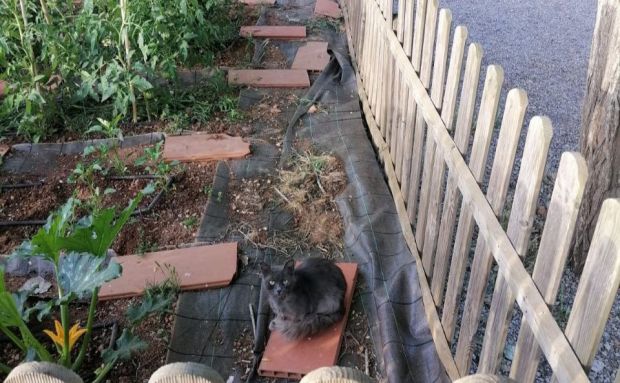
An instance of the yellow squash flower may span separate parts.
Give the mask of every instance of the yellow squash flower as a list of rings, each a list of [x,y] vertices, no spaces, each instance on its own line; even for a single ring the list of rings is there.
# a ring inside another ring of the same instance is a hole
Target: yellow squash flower
[[[44,330],[44,333],[48,335],[52,340],[55,343],[62,347],[64,346],[64,330],[61,324],[58,320],[54,320],[56,333],[49,330]],[[78,322],[69,330],[69,349],[71,350],[81,335],[83,335],[86,331],[86,329],[81,329]]]

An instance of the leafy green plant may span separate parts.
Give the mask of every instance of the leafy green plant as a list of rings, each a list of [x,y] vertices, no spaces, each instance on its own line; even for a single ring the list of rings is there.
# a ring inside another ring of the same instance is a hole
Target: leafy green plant
[[[182,221],[182,224],[185,228],[190,230],[196,227],[198,224],[199,223],[197,217],[193,216],[187,218]]]
[[[120,155],[120,145],[124,139],[122,130],[119,126],[119,123],[123,116],[119,115],[109,121],[101,118],[97,118],[99,124],[94,125],[86,131],[86,134],[93,133],[103,134],[107,138],[113,140],[110,145],[103,144],[99,146],[99,154],[100,152],[102,162],[110,162],[112,167],[117,174],[123,174],[126,172],[127,168]]]
[[[218,107],[220,111],[226,113],[229,120],[234,121],[238,120],[242,118],[242,113],[237,107],[237,99],[233,98],[229,96],[223,96],[218,103]]]
[[[38,304],[32,307],[27,307],[26,303],[27,294],[12,294],[8,292],[4,283],[4,272],[0,267],[0,330],[25,354],[32,354],[39,360],[56,362],[77,371],[83,362],[92,334],[92,328],[98,297],[99,289],[104,283],[120,276],[122,267],[113,260],[106,262],[107,251],[145,194],[151,193],[154,189],[151,185],[140,192],[119,214],[114,208],[98,209],[91,214],[77,220],[73,217],[79,202],[71,197],[60,209],[49,216],[46,223],[30,240],[23,243],[16,249],[12,256],[25,258],[40,257],[49,261],[53,264],[57,287],[57,297],[46,304]],[[57,356],[53,356],[31,331],[28,324],[29,318],[33,313],[46,314],[55,309],[59,311],[61,320],[56,322],[55,331],[45,331],[56,346]],[[129,331],[124,333],[117,341],[114,350],[106,350],[103,355],[104,365],[97,372],[96,382],[99,382],[118,360],[126,357],[143,346]],[[85,329],[72,322],[69,311],[69,305],[73,300],[91,298]],[[72,351],[79,341],[82,342],[74,360]]]
[[[87,210],[92,211],[100,209],[103,203],[103,197],[108,194],[115,192],[115,190],[110,188],[103,190],[97,185],[97,180],[98,176],[105,176],[107,173],[107,168],[103,165],[104,160],[107,156],[108,147],[104,145],[97,147],[91,145],[85,148],[82,156],[84,161],[78,163],[68,178],[68,183],[80,185],[86,188],[87,196],[84,200],[84,206]],[[105,153],[98,155],[93,155],[97,153]],[[76,189],[75,194],[80,192]]]
[[[145,148],[143,154],[139,157],[138,157],[134,163],[137,166],[144,166],[147,173],[158,177],[158,184],[163,187],[168,177],[176,171],[179,166],[179,161],[174,161],[168,162],[163,159],[163,141],[159,141],[154,146]]]
[[[0,79],[8,82],[6,96],[0,106],[0,128],[6,130],[15,131],[29,140],[36,141],[65,126],[75,116],[90,115],[109,118],[119,115],[136,120],[145,115],[150,119],[154,113],[162,112],[171,103],[169,98],[158,97],[168,85],[168,80],[175,80],[177,66],[211,65],[216,53],[237,39],[241,13],[239,5],[230,0],[183,0],[176,2],[161,0],[84,0],[81,6],[75,6],[72,1],[62,2],[43,0],[0,0],[0,28],[3,32],[0,38]],[[171,114],[181,109],[168,108]]]
[[[180,289],[178,280],[178,276],[172,269],[172,273],[162,282],[156,285],[148,287],[145,291],[142,299],[139,305],[133,305],[128,308],[126,314],[127,319],[131,324],[136,325],[145,319],[152,315],[163,313],[170,313],[170,309]]]

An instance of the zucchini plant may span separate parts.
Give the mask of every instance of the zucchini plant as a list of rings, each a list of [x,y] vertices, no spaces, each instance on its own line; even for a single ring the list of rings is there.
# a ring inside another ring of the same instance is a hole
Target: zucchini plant
[[[27,305],[29,292],[9,293],[4,283],[4,270],[0,269],[0,329],[27,358],[59,363],[78,372],[84,359],[91,339],[100,286],[120,276],[123,270],[118,263],[106,257],[109,248],[142,199],[143,195],[153,192],[153,185],[148,185],[120,213],[114,208],[101,208],[78,220],[74,219],[78,201],[71,198],[60,209],[49,216],[45,225],[30,239],[17,248],[12,256],[24,258],[40,257],[53,263],[57,294],[55,298],[46,302],[41,301],[31,306]],[[103,366],[95,372],[95,382],[100,382],[118,360],[128,358],[130,354],[146,346],[129,329],[125,329],[113,347],[102,352]],[[40,320],[54,313],[58,313],[61,319],[54,322],[54,329],[45,331],[55,346],[55,352],[50,352],[44,344],[31,330],[29,324],[32,316]],[[72,321],[68,305],[78,299],[86,299],[90,301],[87,319],[85,325]],[[148,301],[153,311],[161,306]],[[8,366],[0,364],[0,370],[9,371]]]

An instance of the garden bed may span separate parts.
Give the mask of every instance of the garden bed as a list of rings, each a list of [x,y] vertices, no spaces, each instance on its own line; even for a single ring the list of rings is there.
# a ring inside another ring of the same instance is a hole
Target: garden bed
[[[168,247],[193,242],[196,229],[200,221],[208,196],[215,166],[213,163],[193,164],[178,166],[171,175],[174,179],[167,188],[165,182],[159,182],[157,192],[144,198],[138,209],[146,210],[160,190],[165,189],[150,211],[136,214],[124,228],[115,242],[113,248],[118,254],[128,254],[141,253],[163,247]],[[69,183],[68,181],[77,164],[82,160],[81,156],[61,156],[58,166],[51,175],[45,177],[28,175],[0,174],[0,185],[33,184],[37,186],[18,188],[4,188],[0,194],[0,221],[44,221],[52,211],[58,208],[72,195],[84,201],[90,199],[89,190],[84,184]],[[125,207],[128,201],[154,179],[145,178],[145,169],[130,165],[121,177],[128,179],[115,179],[114,175],[95,177],[95,185],[102,191],[113,189],[113,193],[105,195],[102,200],[103,206]],[[0,254],[7,254],[23,241],[31,237],[41,225],[0,226]]]

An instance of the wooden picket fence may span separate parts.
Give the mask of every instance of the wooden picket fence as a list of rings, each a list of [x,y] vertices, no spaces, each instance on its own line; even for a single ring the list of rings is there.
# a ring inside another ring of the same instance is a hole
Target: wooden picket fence
[[[507,332],[515,301],[524,313],[509,376],[520,382],[533,382],[537,369],[541,350],[559,382],[585,382],[620,282],[620,200],[608,199],[602,208],[592,244],[565,330],[560,329],[549,308],[555,301],[568,254],[587,175],[587,168],[581,154],[567,152],[562,155],[532,275],[523,266],[522,259],[527,253],[552,132],[550,119],[534,116],[529,124],[516,187],[510,190],[512,202],[506,230],[498,219],[504,210],[528,99],[523,89],[511,89],[507,95],[486,193],[482,186],[496,120],[504,74],[501,67],[492,64],[488,68],[472,134],[483,51],[479,44],[471,43],[464,58],[468,31],[463,25],[451,30],[451,11],[438,9],[438,0],[399,0],[397,14],[393,15],[392,0],[339,0],[344,13],[350,51],[358,76],[358,90],[370,131],[387,175],[405,237],[416,260],[427,318],[439,356],[450,378],[454,380],[469,374],[486,291],[494,263],[498,265],[490,311],[484,331],[477,373],[496,374],[506,343]],[[473,257],[469,255],[475,226],[479,232]],[[460,316],[461,294],[465,294],[464,311]],[[462,85],[458,102],[457,96],[462,78]]]

